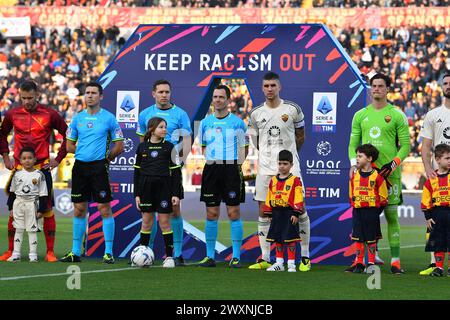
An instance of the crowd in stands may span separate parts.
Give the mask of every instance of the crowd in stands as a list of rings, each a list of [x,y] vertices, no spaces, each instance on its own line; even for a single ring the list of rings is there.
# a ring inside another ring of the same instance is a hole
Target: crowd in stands
[[[0,112],[2,116],[10,108],[19,103],[18,88],[23,79],[31,78],[38,83],[42,91],[41,102],[57,109],[68,123],[74,115],[84,107],[81,95],[83,89],[82,84],[97,79],[125,40],[119,37],[121,31],[116,27],[90,29],[83,27],[73,29],[67,28],[60,31],[53,29],[45,29],[37,25],[32,27],[32,37],[23,41],[13,41],[9,39],[0,41]],[[442,103],[441,91],[439,83],[443,74],[450,71],[450,29],[435,29],[431,27],[419,28],[414,26],[397,29],[340,29],[330,26],[331,29],[363,74],[378,72],[386,73],[391,77],[393,84],[391,92],[388,97],[390,101],[404,111],[410,123],[411,133],[412,156],[418,156],[420,151],[420,141],[418,135],[423,118],[427,111],[434,108]],[[230,110],[246,121],[253,104],[249,92],[243,80],[226,80],[226,83],[234,90]]]
[[[445,7],[450,5],[450,0],[313,0],[313,7],[338,7],[347,8],[360,7],[364,8],[373,7],[409,7],[413,6],[418,7],[423,7],[438,6]]]
[[[301,7],[303,0],[18,0],[16,5],[25,6],[36,6],[40,5],[53,6],[95,6],[118,7]],[[427,6],[440,6],[442,7],[450,5],[450,0],[312,0],[313,7],[341,7],[345,8],[360,7],[366,8],[376,6],[390,7]]]

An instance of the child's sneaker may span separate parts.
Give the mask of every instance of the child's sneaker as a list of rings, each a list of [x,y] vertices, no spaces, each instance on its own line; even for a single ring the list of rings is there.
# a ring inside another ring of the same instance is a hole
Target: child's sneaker
[[[296,272],[296,265],[294,264],[288,264],[288,272]]]
[[[13,253],[6,261],[11,262],[17,262],[21,261],[21,256],[17,254]]]
[[[163,268],[175,268],[175,262],[173,258],[174,257],[166,257],[166,258],[163,263]]]
[[[29,261],[32,262],[38,262],[38,256],[34,254],[30,254],[29,257]]]
[[[273,264],[273,265],[266,269],[266,271],[283,271],[285,270],[284,263],[281,263],[277,262]]]

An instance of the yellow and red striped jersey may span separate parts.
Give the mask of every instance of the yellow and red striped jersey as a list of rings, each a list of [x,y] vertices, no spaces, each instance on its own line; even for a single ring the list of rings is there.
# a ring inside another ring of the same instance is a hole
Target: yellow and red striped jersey
[[[291,175],[284,179],[280,179],[276,176],[272,177],[269,186],[268,192],[266,198],[264,212],[271,212],[273,207],[291,207],[295,211],[303,211],[304,200],[303,197],[303,187],[301,181],[298,176]]]
[[[424,211],[427,211],[437,206],[447,207],[450,206],[450,175],[448,172],[447,174],[439,175],[434,178],[426,180],[423,189],[421,205],[421,209]]]
[[[385,179],[379,174],[377,170],[373,170],[369,173],[361,173],[359,169],[349,181],[349,198],[352,208],[377,207],[387,206],[388,188]]]

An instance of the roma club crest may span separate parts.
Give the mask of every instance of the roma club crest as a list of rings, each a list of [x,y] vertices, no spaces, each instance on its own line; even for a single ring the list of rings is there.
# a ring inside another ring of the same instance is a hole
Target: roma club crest
[[[386,123],[389,123],[391,120],[392,119],[391,116],[387,115],[386,115],[384,119],[385,119]]]

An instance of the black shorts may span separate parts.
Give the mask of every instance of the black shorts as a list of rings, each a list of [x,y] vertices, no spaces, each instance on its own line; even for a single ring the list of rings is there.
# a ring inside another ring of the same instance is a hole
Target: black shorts
[[[269,242],[282,243],[287,243],[296,241],[300,241],[299,228],[298,223],[292,225],[291,217],[293,212],[291,208],[272,208],[272,218],[269,230],[267,236],[266,240]]]
[[[426,245],[425,251],[430,252],[449,252],[450,248],[450,207],[435,207],[432,212],[432,218],[435,223],[432,230],[431,230],[429,238]]]
[[[380,208],[370,207],[372,208],[353,208],[352,221],[352,240],[359,242],[373,243],[382,238],[381,234],[380,219]]]
[[[160,214],[169,214],[173,211],[171,202],[172,194],[170,186],[170,177],[141,176],[138,188],[139,188],[140,199],[141,203],[140,208],[141,212],[156,212]]]
[[[100,203],[107,203],[112,201],[111,189],[109,179],[109,168],[107,160],[101,160],[90,162],[83,162],[76,159],[72,171],[72,188],[71,197],[73,202],[76,203],[93,201]]]
[[[222,201],[228,206],[236,206],[245,201],[245,185],[242,176],[241,166],[237,164],[205,164],[202,175],[201,196],[200,201],[205,202],[207,207],[219,206]]]

